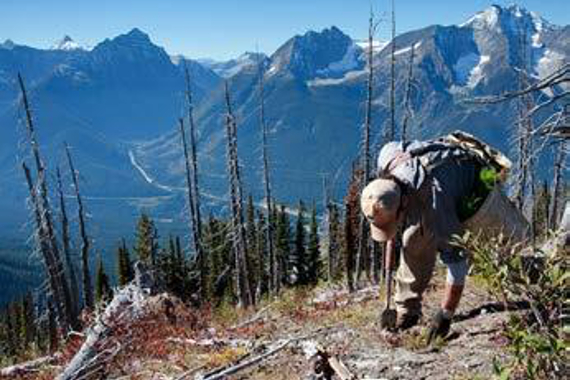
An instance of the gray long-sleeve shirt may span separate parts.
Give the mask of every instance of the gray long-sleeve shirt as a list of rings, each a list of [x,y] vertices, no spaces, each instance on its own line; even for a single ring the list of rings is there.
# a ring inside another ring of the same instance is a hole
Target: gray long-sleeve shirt
[[[420,156],[413,156],[401,159],[404,152],[423,150],[439,142],[428,142],[412,141],[405,146],[400,142],[390,142],[383,147],[378,156],[378,173],[389,173],[407,186],[411,192],[411,196],[423,186],[425,181],[431,181],[430,185],[431,189],[430,204],[425,207],[425,222],[429,224],[428,228],[436,240],[440,255],[440,259],[448,266],[448,282],[455,284],[462,284],[467,273],[468,267],[465,254],[448,243],[452,235],[462,231],[462,226],[457,215],[457,204],[460,198],[469,194],[472,190],[477,171],[477,164],[472,160],[466,159],[465,151],[458,148],[443,146],[439,149],[428,151]],[[444,163],[428,173],[423,163]]]

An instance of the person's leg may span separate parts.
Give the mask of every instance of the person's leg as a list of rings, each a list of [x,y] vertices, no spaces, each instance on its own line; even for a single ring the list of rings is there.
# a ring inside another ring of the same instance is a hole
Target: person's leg
[[[412,316],[416,317],[421,315],[421,306],[422,294],[428,286],[433,272],[437,254],[436,245],[434,241],[427,231],[422,231],[421,224],[416,224],[407,228],[403,235],[402,254],[396,278],[397,279],[395,300],[399,318],[403,318],[406,316]]]

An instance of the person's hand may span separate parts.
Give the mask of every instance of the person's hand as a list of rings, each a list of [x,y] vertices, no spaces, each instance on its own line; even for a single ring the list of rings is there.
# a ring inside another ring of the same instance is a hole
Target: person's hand
[[[450,330],[451,322],[451,317],[446,314],[441,308],[433,318],[431,326],[428,337],[428,345],[435,341],[439,337],[443,338],[446,337]]]

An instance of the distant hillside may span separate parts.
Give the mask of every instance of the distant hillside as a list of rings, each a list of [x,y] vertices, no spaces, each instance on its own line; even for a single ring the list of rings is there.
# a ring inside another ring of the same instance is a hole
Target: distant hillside
[[[0,216],[0,235],[17,236],[28,215],[23,202],[26,192],[19,162],[26,152],[17,99],[16,73],[21,71],[29,88],[40,140],[50,171],[62,163],[62,143],[67,140],[75,155],[90,216],[90,229],[97,240],[108,246],[132,231],[135,217],[144,209],[157,219],[162,233],[183,232],[184,178],[177,119],[184,114],[183,92],[184,86],[180,57],[172,57],[137,28],[128,33],[103,41],[92,49],[77,48],[69,41],[51,50],[40,50],[7,42],[0,45],[0,125],[4,126],[0,132]],[[257,81],[260,70],[264,74],[266,114],[270,133],[270,154],[274,194],[282,202],[321,200],[323,178],[327,178],[337,199],[343,195],[352,163],[358,151],[363,120],[366,76],[365,45],[333,27],[292,37],[270,56],[248,53],[230,62],[188,61],[195,96],[201,181],[206,211],[224,212],[226,191],[223,79],[228,80],[238,120],[240,157],[244,170],[245,194],[261,195],[259,132]],[[510,152],[510,131],[516,115],[513,103],[481,107],[464,101],[472,96],[496,94],[516,88],[517,67],[522,66],[521,43],[525,35],[526,68],[539,79],[567,61],[570,54],[570,26],[557,26],[520,7],[491,6],[459,25],[425,27],[399,35],[393,42],[378,44],[374,50],[374,90],[373,131],[375,144],[381,143],[380,133],[389,115],[390,50],[396,43],[396,70],[397,120],[401,120],[408,67],[412,45],[415,53],[413,63],[414,80],[411,102],[414,113],[409,126],[413,137],[430,137],[456,129],[468,130],[504,151]]]

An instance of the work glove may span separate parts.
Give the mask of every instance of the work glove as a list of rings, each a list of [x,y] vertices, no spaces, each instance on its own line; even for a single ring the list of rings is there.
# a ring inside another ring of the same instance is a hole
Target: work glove
[[[452,318],[441,309],[440,309],[433,318],[431,326],[428,337],[428,345],[435,341],[437,337],[442,337],[442,338],[446,337],[450,330],[451,322]]]

